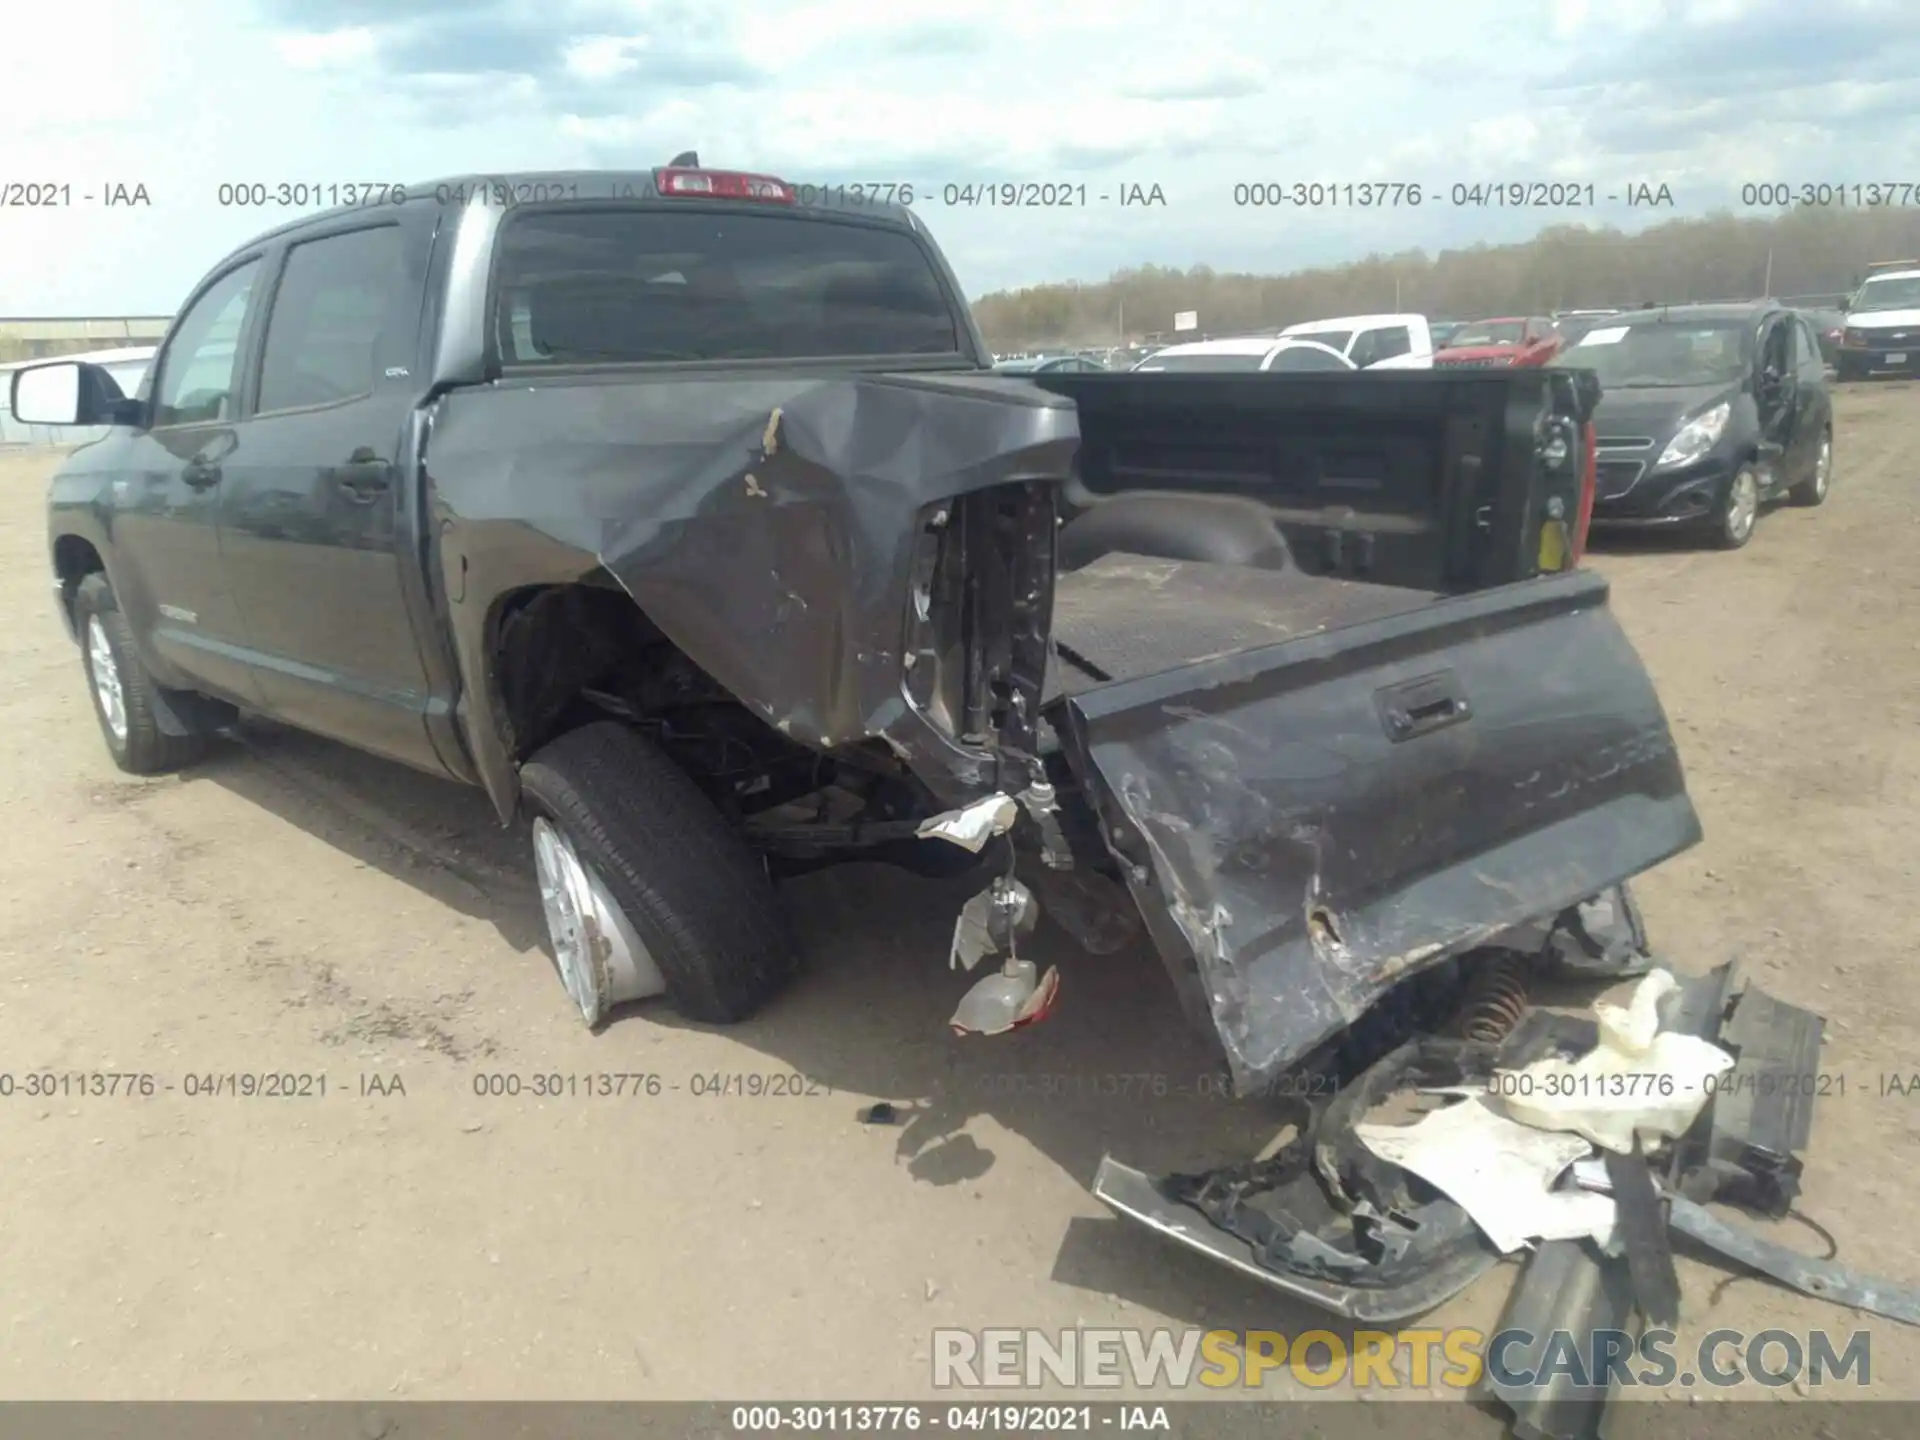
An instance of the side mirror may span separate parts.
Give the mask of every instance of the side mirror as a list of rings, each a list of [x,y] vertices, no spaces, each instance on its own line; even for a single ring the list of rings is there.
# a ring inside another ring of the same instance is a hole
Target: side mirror
[[[9,405],[15,419],[23,424],[54,426],[86,426],[134,422],[139,406],[124,397],[112,375],[102,367],[78,361],[59,361],[25,367],[13,372]]]
[[[81,365],[75,361],[20,368],[12,377],[10,407],[14,418],[21,423],[57,426],[78,425],[81,411]]]

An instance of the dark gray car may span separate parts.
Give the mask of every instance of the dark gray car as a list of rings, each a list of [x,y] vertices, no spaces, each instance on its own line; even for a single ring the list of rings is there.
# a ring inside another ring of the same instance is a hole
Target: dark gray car
[[[1783,498],[1810,507],[1825,502],[1832,476],[1832,408],[1818,336],[1803,316],[1776,304],[1678,306],[1611,316],[1563,354],[1561,364],[1595,371],[1604,392],[1594,417],[1599,461],[1593,520],[1597,527],[1624,525],[1680,527],[1700,532],[1721,548],[1738,549],[1749,541],[1762,508]]]

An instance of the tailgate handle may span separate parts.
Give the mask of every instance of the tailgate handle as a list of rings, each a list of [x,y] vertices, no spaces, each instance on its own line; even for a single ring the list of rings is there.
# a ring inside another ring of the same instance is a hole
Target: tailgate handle
[[[1379,690],[1374,698],[1390,741],[1397,743],[1462,722],[1470,717],[1470,707],[1454,674],[1449,671],[1421,677]]]

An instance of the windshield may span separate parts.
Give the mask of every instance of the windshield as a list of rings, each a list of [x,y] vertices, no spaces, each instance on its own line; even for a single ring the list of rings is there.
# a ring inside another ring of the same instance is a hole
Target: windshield
[[[779,214],[721,214],[633,208],[601,211],[523,211],[506,218],[495,259],[495,345],[508,365],[669,362],[911,355],[959,355],[962,334],[932,259],[912,235],[900,231]]]
[[[1268,371],[1343,371],[1353,368],[1341,357],[1311,345],[1284,346],[1275,352],[1267,366]]]
[[[1448,336],[1444,348],[1462,348],[1475,346],[1518,345],[1525,339],[1525,326],[1523,320],[1479,322],[1460,327]]]
[[[1920,308],[1920,277],[1903,277],[1866,281],[1851,307],[1855,313],[1899,309]]]
[[[1167,371],[1196,372],[1258,371],[1263,357],[1259,354],[1230,354],[1217,354],[1153,355],[1136,368],[1141,373]]]
[[[1028,358],[1024,359],[1002,361],[995,365],[995,370],[1004,373],[1033,373],[1048,362],[1043,359]]]
[[[1561,355],[1563,365],[1594,370],[1604,386],[1662,388],[1703,385],[1734,380],[1747,373],[1749,322],[1735,320],[1696,322],[1676,321],[1648,321],[1631,325],[1600,325]]]
[[[1325,331],[1303,332],[1291,334],[1285,338],[1301,341],[1310,341],[1325,345],[1332,349],[1345,353],[1354,332],[1347,330],[1327,330]]]

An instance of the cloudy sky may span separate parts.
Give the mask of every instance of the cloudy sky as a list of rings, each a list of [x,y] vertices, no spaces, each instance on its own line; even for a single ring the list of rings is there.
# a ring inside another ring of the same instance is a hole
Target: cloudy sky
[[[468,171],[646,168],[692,147],[708,162],[821,182],[907,182],[971,293],[1050,280],[1094,280],[1139,262],[1277,272],[1382,251],[1521,238],[1548,222],[1581,219],[1626,226],[1740,203],[1741,183],[1890,181],[1920,187],[1920,5],[1908,0],[1337,0],[409,0],[92,0],[86,5],[14,6],[0,30],[9,61],[0,201],[19,201],[22,185],[69,185],[67,207],[0,206],[0,315],[167,313],[221,252],[298,211],[219,204],[222,183],[415,182]],[[1235,205],[1236,185],[1364,181],[1421,184],[1423,205],[1305,210]],[[1452,186],[1533,181],[1592,183],[1598,206],[1580,213],[1451,204]],[[1005,180],[1086,186],[1084,206],[1015,210],[947,203],[947,187]],[[1629,209],[1625,194],[1636,185],[1669,186],[1675,210]],[[114,184],[146,186],[148,207],[108,207],[100,200]],[[1120,206],[1119,194],[1159,186],[1164,206]]]

